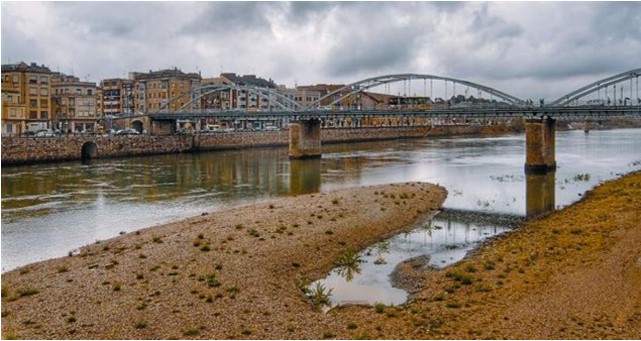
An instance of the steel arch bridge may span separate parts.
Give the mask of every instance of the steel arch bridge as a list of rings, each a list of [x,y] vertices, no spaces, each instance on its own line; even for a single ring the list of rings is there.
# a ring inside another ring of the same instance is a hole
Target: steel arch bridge
[[[333,105],[351,96],[371,88],[383,85],[402,81],[421,80],[436,80],[448,82],[449,81],[455,84],[459,84],[470,87],[497,97],[512,105],[520,105],[525,102],[517,97],[484,85],[464,80],[428,74],[393,74],[374,77],[362,80],[349,84],[329,93],[308,105],[305,109],[311,109],[319,107],[323,100],[329,99],[338,94],[342,94],[328,105]]]
[[[192,106],[196,102],[207,95],[222,91],[235,90],[242,91],[266,98],[268,99],[270,104],[274,104],[282,110],[289,111],[302,110],[303,108],[299,103],[292,100],[270,88],[247,86],[228,84],[212,84],[198,87],[191,89],[191,91],[175,97],[163,104],[154,114],[161,113],[163,110],[168,109],[169,105],[185,97],[190,96],[190,100],[181,106],[177,111],[184,111]]]
[[[636,81],[637,101],[639,96],[638,79],[641,74],[641,67],[596,81],[562,96],[556,100],[548,104],[550,106],[567,106],[577,100],[598,92],[609,87],[628,80],[631,82],[634,78]],[[632,90],[632,82],[630,85],[630,93]]]

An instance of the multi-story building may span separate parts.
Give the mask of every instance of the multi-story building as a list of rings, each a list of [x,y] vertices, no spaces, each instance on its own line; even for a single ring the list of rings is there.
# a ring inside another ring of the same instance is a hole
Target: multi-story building
[[[268,110],[273,107],[272,101],[276,101],[276,98],[271,99],[266,95],[261,95],[256,93],[243,90],[231,90],[230,103],[232,109],[245,109],[249,111]],[[262,88],[267,88],[276,91],[277,86],[274,81],[270,79],[268,80],[252,75],[246,75],[240,76],[233,73],[222,73],[220,77],[225,84],[230,84]]]
[[[306,102],[309,104],[313,103],[315,101],[307,101],[307,93],[317,92],[318,96],[317,100],[324,97],[330,93],[335,91],[343,87],[343,84],[316,84],[318,85],[298,86],[296,87],[297,91],[305,94],[305,97],[301,96],[301,101]],[[349,89],[342,92],[337,94],[336,94],[330,98],[326,98],[322,100],[319,106],[323,108],[328,108],[331,102],[338,99],[342,96],[349,92]],[[353,99],[347,98],[340,102],[333,105],[332,109],[338,109],[341,107],[346,107],[350,106]]]
[[[102,93],[100,104],[102,108],[102,113],[107,117],[113,118],[116,117],[131,116],[134,111],[134,80],[114,78],[112,79],[103,79],[100,86]]]
[[[319,100],[321,96],[321,92],[303,87],[297,87],[295,93],[294,100],[299,104],[304,107],[306,107]]]
[[[230,89],[222,89],[218,91],[213,91],[201,97],[200,102],[200,109],[209,109],[226,110],[231,109],[231,100],[233,91]],[[228,80],[222,77],[213,77],[211,78],[202,79],[201,86],[205,87],[212,86],[208,89],[213,89],[217,85],[231,84]],[[203,90],[205,94],[209,90],[204,90]]]
[[[130,78],[133,82],[134,111],[140,113],[163,111],[177,111],[191,100],[191,89],[197,86],[201,83],[202,77],[196,73],[185,73],[176,68],[171,69],[141,73],[136,72],[130,73]],[[190,108],[196,108],[200,105],[195,101]]]
[[[297,94],[296,89],[287,88],[285,85],[279,85],[276,91],[277,93],[281,95],[285,98],[289,100],[289,101],[280,98],[279,97],[278,102],[284,106],[289,109],[295,109],[295,104],[291,103],[296,101]]]
[[[53,77],[51,86],[53,91],[52,100],[54,104],[54,127],[63,132],[95,132],[100,115],[97,104],[96,97],[97,88],[95,83],[89,82],[81,82],[77,77],[61,74]]]
[[[19,90],[15,89],[4,89],[4,85],[3,83],[2,94],[2,134],[20,134],[26,131],[26,123],[25,106],[24,101],[21,100],[21,94]]]
[[[51,93],[51,79],[53,74],[49,68],[43,65],[38,65],[34,63],[28,64],[22,62],[17,64],[8,64],[2,65],[2,89],[3,93],[7,90],[7,96],[16,96],[18,99],[16,105],[24,105],[24,120],[19,124],[17,119],[11,122],[12,131],[15,124],[21,128],[21,132],[30,131],[34,131],[51,128],[52,112],[52,104],[50,99]],[[9,125],[5,125],[3,116],[3,129]]]

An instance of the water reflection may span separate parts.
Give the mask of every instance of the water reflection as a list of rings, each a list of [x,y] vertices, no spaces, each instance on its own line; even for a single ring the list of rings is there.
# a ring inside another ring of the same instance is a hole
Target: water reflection
[[[314,193],[319,192],[321,184],[321,158],[313,158],[311,159],[306,159],[290,160],[289,164],[290,168],[290,193],[296,195]]]
[[[549,171],[551,172],[539,173],[530,173],[526,172],[526,217],[532,217],[553,211],[555,208],[555,171]]]
[[[325,278],[310,284],[310,288],[320,284],[332,290],[331,302],[332,306],[348,304],[370,304],[383,303],[389,305],[403,304],[407,299],[408,293],[401,289],[394,287],[390,279],[398,264],[409,259],[422,259],[422,268],[427,271],[429,267],[440,268],[451,264],[460,260],[482,240],[508,231],[510,223],[514,223],[518,219],[513,216],[486,214],[458,211],[445,211],[415,230],[395,236],[383,242],[377,244],[347,259],[357,258],[358,262],[348,261],[335,269]]]
[[[494,138],[480,137],[452,137],[337,144],[323,146],[323,159],[289,161],[287,148],[273,148],[163,155],[117,159],[92,160],[90,164],[71,162],[2,168],[2,271],[35,261],[66,255],[69,250],[103,239],[117,236],[120,231],[130,231],[232,206],[247,204],[277,196],[324,191],[341,188],[415,181],[437,183],[449,190],[444,208],[525,216],[524,215],[570,204],[595,185],[624,173],[640,169],[641,129],[611,131],[594,131],[587,136],[582,132],[557,132],[557,159],[559,166],[555,174],[528,179],[523,173],[524,151],[524,135],[511,135]]]

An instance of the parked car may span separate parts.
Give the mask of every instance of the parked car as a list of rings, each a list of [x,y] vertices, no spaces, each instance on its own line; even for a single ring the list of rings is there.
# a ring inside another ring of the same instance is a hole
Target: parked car
[[[34,136],[37,137],[54,137],[56,136],[54,132],[55,131],[49,130],[40,130],[36,132]]]
[[[138,135],[140,134],[137,130],[133,129],[121,129],[116,132],[115,135]]]
[[[193,132],[189,130],[183,130],[185,129],[181,130],[180,130],[176,132],[176,135],[192,135],[193,133]]]

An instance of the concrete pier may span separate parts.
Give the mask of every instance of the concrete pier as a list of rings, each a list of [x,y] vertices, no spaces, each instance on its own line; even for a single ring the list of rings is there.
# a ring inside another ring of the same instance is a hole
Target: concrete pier
[[[312,120],[292,121],[289,125],[289,158],[292,159],[315,158],[321,158],[321,147],[320,120],[316,119],[310,119]]]
[[[313,193],[316,193],[320,191],[321,181],[321,158],[314,158],[312,159],[294,159],[290,160],[290,193],[297,195]]]
[[[551,172],[533,173],[526,173],[526,216],[531,217],[541,215],[553,211],[555,208],[555,171],[549,171]]]
[[[545,118],[541,119],[528,119],[525,124],[526,134],[526,153],[525,172],[544,172],[556,169],[555,150],[555,120],[551,118]]]

